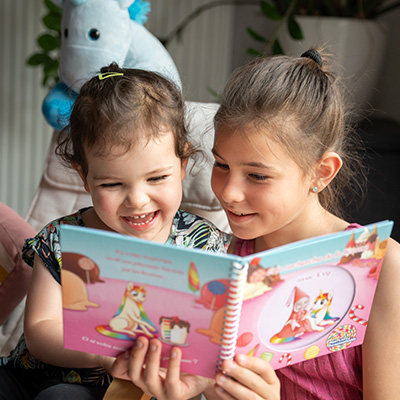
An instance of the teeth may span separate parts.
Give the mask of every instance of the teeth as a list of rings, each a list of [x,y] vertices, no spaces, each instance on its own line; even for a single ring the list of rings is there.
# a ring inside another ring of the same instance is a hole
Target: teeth
[[[231,212],[236,215],[241,216],[246,215],[241,213]]]
[[[135,220],[144,219],[152,214],[153,213],[148,213],[138,216],[133,216],[127,217],[131,224],[136,226],[145,225],[152,221],[155,217],[155,213],[148,219],[143,222],[133,222],[133,220]]]
[[[129,218],[137,219],[144,218],[148,215],[150,214],[146,214],[139,216],[135,216]]]

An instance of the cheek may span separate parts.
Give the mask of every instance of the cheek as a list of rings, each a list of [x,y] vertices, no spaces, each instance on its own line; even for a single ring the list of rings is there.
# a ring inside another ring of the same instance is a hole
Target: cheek
[[[221,189],[222,181],[218,173],[214,168],[212,173],[211,180],[211,186],[213,191],[217,198],[219,198],[219,194]]]
[[[105,195],[103,193],[93,192],[92,193],[92,201],[94,206],[101,209],[104,212],[114,209],[116,204],[116,200],[111,194]]]
[[[175,206],[175,203],[179,205],[182,199],[182,181],[177,177],[174,182],[166,185],[159,186],[154,193],[154,199],[158,201],[159,203],[167,205]]]

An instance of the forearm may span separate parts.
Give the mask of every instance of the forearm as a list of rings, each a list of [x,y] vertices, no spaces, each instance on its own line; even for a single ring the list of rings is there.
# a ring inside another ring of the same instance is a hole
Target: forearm
[[[104,357],[93,354],[64,349],[63,342],[63,328],[60,322],[52,320],[39,321],[25,329],[25,336],[28,349],[34,357],[46,363],[56,366],[68,368],[89,368],[101,366],[109,370],[114,359],[109,357]]]

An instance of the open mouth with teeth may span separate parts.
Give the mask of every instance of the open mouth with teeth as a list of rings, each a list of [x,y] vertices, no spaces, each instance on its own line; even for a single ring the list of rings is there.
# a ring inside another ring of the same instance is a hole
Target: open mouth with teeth
[[[141,215],[133,216],[127,216],[122,218],[129,223],[131,225],[137,226],[138,227],[147,225],[153,221],[157,214],[157,212],[151,212],[153,213],[149,213]]]
[[[228,217],[231,221],[236,222],[244,222],[251,219],[255,214],[253,213],[245,213],[235,212],[228,210]]]

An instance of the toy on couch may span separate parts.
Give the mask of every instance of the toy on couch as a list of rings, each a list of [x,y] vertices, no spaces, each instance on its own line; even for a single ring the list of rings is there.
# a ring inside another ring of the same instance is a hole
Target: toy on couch
[[[97,73],[104,66],[115,60],[121,67],[145,69],[163,73],[177,84],[181,85],[179,75],[171,56],[158,40],[141,24],[145,22],[149,6],[148,1],[138,0],[51,0],[57,5],[63,7],[62,28],[63,35],[60,58],[60,73],[62,80],[49,94],[43,102],[43,113],[47,121],[54,129],[53,136],[48,152],[41,181],[29,208],[26,218],[35,230],[39,230],[50,220],[75,211],[80,208],[91,204],[90,196],[86,193],[77,174],[61,165],[54,152],[61,129],[67,123],[70,110],[83,82]],[[187,103],[189,122],[189,136],[192,144],[206,150],[206,157],[194,166],[188,166],[188,175],[183,184],[183,201],[182,208],[210,219],[222,229],[229,229],[221,207],[212,192],[210,184],[212,158],[210,150],[213,142],[213,116],[219,105],[212,103]]]
[[[169,54],[157,39],[141,25],[145,20],[144,14],[149,10],[148,2],[140,0],[51,0],[63,8],[62,32],[64,36],[68,33],[69,43],[63,38],[61,49],[60,69],[63,82],[58,84],[45,99],[43,105],[43,112],[48,122],[54,129],[41,180],[26,216],[26,226],[29,231],[23,237],[31,237],[47,223],[60,216],[69,214],[91,204],[90,195],[84,190],[81,179],[75,172],[64,167],[55,155],[55,149],[61,129],[67,121],[71,107],[83,82],[99,72],[100,68],[112,61],[117,61],[122,67],[140,68],[163,73],[180,86],[180,79],[176,68]],[[193,146],[204,150],[205,156],[193,166],[190,162],[187,170],[188,174],[183,183],[183,199],[181,208],[209,219],[223,230],[230,230],[225,214],[211,189],[210,181],[213,159],[211,152],[214,137],[213,118],[219,104],[186,102],[187,109],[189,138]],[[0,346],[5,354],[14,347],[21,333],[24,307],[23,298],[12,314],[0,328]],[[107,23],[103,26],[95,23],[94,16],[103,13],[104,19],[119,15],[123,20],[114,25]],[[117,386],[117,391],[109,390],[106,395],[107,400],[125,398]],[[24,278],[25,286],[21,286],[15,301],[19,302],[26,292],[27,279]],[[132,398],[133,385],[127,381],[126,386],[128,397]],[[104,37],[111,39],[109,47],[101,45]],[[129,32],[129,45],[125,45],[123,34]],[[71,45],[72,39],[77,38],[81,34],[76,46]],[[10,310],[4,309],[8,316],[15,304],[10,302]],[[123,28],[124,23],[129,23],[129,28]],[[24,273],[31,273],[28,266]],[[17,268],[10,277],[16,276]],[[19,220],[25,221],[17,215]]]
[[[163,74],[181,86],[179,75],[175,65],[168,52],[158,39],[154,36],[142,25],[147,19],[147,14],[150,10],[149,2],[140,0],[51,0],[57,5],[63,8],[61,31],[62,36],[60,56],[60,74],[62,82],[58,83],[44,100],[42,110],[47,121],[53,128],[60,130],[67,125],[71,107],[83,83],[99,72],[100,68],[113,62],[124,68],[137,68],[154,71]]]

